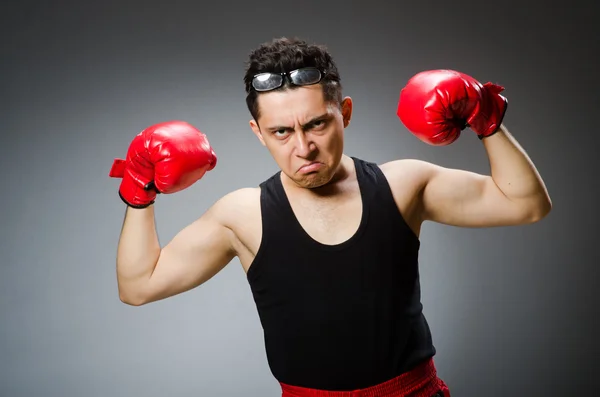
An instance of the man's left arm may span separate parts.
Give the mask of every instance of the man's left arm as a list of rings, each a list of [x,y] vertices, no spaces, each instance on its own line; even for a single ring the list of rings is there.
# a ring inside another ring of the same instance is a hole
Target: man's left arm
[[[505,88],[490,82],[483,84],[467,74],[450,70],[432,70],[422,72],[412,77],[402,90],[398,108],[398,115],[406,127],[421,140],[432,145],[448,145],[454,142],[467,127],[476,133],[486,150],[491,168],[490,175],[483,175],[468,171],[446,168],[424,162],[415,162],[421,193],[421,221],[429,220],[450,225],[469,227],[484,227],[518,225],[536,222],[549,214],[552,204],[543,180],[526,152],[502,123],[507,109],[507,99],[500,94]]]
[[[446,168],[430,164],[422,164],[425,181],[422,197],[423,203],[422,221],[428,220],[450,225],[468,227],[484,227],[517,225],[533,223],[542,219],[550,212],[552,204],[544,182],[534,164],[525,151],[505,126],[501,125],[498,131],[492,135],[481,139],[488,156],[490,165],[490,175],[483,175],[468,171]]]

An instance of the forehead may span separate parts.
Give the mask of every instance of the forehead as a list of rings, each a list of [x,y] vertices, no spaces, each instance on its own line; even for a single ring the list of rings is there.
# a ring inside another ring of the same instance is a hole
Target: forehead
[[[258,96],[258,102],[260,114],[259,122],[266,123],[281,123],[292,120],[304,119],[308,119],[324,113],[330,110],[331,104],[325,101],[321,85],[313,85],[263,93]]]

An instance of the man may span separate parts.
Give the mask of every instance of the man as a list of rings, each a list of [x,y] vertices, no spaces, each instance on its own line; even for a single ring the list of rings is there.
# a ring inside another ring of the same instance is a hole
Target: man
[[[343,96],[338,69],[325,47],[284,38],[263,44],[250,54],[245,80],[251,128],[282,170],[255,187],[238,189],[220,199],[199,218],[181,231],[164,248],[159,245],[154,220],[154,203],[158,193],[174,193],[188,187],[217,165],[217,158],[204,134],[185,122],[164,122],[144,130],[132,141],[126,160],[116,160],[109,175],[122,178],[119,194],[128,206],[118,246],[117,267],[120,299],[127,304],[141,305],[179,294],[203,284],[237,256],[246,273],[264,330],[269,365],[285,396],[449,396],[448,386],[436,375],[432,357],[436,354],[429,328],[422,313],[418,272],[419,232],[425,220],[461,227],[485,227],[528,224],[540,220],[551,210],[551,200],[535,167],[502,122],[507,106],[501,87],[488,83],[483,85],[466,74],[445,70],[426,71],[413,76],[401,92],[397,115],[415,136],[432,145],[450,145],[467,126],[477,134],[490,160],[491,176],[445,168],[419,160],[403,159],[379,165],[344,154],[344,130],[351,121],[352,99]]]

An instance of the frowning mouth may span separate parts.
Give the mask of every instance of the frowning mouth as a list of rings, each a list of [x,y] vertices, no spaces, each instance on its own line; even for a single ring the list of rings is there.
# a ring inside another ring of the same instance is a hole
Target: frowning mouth
[[[305,174],[312,172],[318,171],[322,166],[323,164],[319,162],[311,162],[304,165],[298,169],[298,173]]]

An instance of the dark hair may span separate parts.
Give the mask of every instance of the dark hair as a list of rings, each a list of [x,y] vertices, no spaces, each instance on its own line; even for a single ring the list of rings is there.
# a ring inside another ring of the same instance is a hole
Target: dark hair
[[[272,72],[276,73],[287,72],[303,67],[314,67],[326,72],[320,83],[323,89],[324,99],[329,102],[334,102],[341,104],[342,98],[340,76],[333,58],[324,45],[309,44],[302,39],[281,37],[262,44],[250,53],[244,78],[245,88],[247,94],[246,101],[249,110],[253,118],[257,120],[259,116],[258,102],[257,101],[259,93],[252,89],[252,79],[257,73]],[[286,78],[285,84],[278,89],[293,89],[298,87],[290,85]]]

